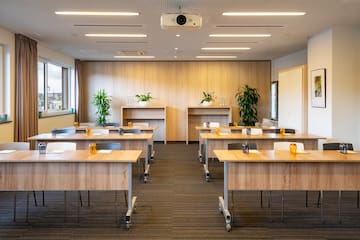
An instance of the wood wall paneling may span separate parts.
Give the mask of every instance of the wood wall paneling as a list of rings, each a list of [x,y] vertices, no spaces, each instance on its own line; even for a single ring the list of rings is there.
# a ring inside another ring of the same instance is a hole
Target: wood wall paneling
[[[270,61],[230,62],[90,62],[82,62],[82,73],[86,93],[81,98],[81,102],[84,106],[87,118],[79,120],[82,122],[91,122],[96,120],[95,109],[91,103],[93,94],[102,88],[113,97],[111,114],[108,121],[120,122],[120,111],[121,107],[127,104],[128,97],[132,97],[136,94],[147,92],[151,92],[153,97],[152,104],[157,105],[166,105],[168,113],[167,130],[167,141],[185,141],[186,137],[186,110],[188,106],[195,106],[200,103],[203,91],[215,92],[217,99],[216,104],[223,100],[225,104],[232,107],[234,121],[239,121],[239,116],[237,104],[234,97],[237,90],[247,84],[252,87],[257,88],[261,96],[258,111],[259,122],[264,117],[269,117],[270,107],[270,89],[271,67]]]

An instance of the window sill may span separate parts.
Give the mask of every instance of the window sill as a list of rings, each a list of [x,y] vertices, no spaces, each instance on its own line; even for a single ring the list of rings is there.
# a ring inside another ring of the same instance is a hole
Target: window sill
[[[7,124],[13,122],[11,121],[7,120],[9,121],[0,121],[0,124]]]
[[[49,112],[45,113],[43,112],[41,117],[37,117],[40,119],[47,118],[57,117],[62,116],[75,114],[76,113],[65,111],[60,111],[58,112]]]

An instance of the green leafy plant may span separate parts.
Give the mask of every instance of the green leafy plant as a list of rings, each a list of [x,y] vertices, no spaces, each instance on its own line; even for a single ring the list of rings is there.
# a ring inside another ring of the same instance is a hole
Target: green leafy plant
[[[92,102],[95,106],[97,108],[96,113],[97,117],[96,122],[97,125],[102,125],[106,123],[106,117],[110,115],[111,99],[111,97],[107,95],[104,89],[100,89],[93,97],[93,101]]]
[[[152,97],[150,92],[149,92],[145,94],[137,94],[135,95],[138,100],[139,103],[139,101],[143,101],[145,102],[149,101],[154,97]]]
[[[211,102],[215,100],[216,98],[215,94],[214,93],[213,91],[212,93],[203,91],[203,97],[200,103],[203,104],[201,103],[207,102]]]
[[[236,93],[235,97],[237,101],[238,105],[240,109],[239,113],[241,118],[244,125],[249,126],[254,126],[258,119],[257,118],[257,106],[260,96],[256,88],[252,88],[247,85],[246,84],[241,92],[240,90]]]

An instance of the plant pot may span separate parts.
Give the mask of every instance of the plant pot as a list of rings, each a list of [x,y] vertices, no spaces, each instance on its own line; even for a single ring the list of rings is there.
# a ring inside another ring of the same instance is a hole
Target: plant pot
[[[140,101],[137,103],[141,106],[145,106],[148,105],[149,102],[147,101]]]
[[[7,114],[1,114],[0,117],[0,121],[2,122],[6,122],[7,120]]]
[[[200,104],[203,106],[210,106],[214,103],[212,101],[208,102],[209,101],[205,101]]]

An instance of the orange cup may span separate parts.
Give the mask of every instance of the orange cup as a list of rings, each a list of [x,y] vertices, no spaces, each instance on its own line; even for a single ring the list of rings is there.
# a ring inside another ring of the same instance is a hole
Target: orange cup
[[[280,128],[280,135],[284,136],[285,134],[285,129],[284,128]]]
[[[220,134],[220,128],[216,128],[215,132],[218,137]]]
[[[86,128],[86,136],[91,136],[91,129],[90,128]]]
[[[133,126],[133,124],[130,120],[128,123],[128,127],[132,128]]]
[[[79,127],[79,123],[78,122],[74,122],[74,124],[73,124],[75,128],[78,128]]]
[[[289,149],[290,147],[290,153],[292,154],[296,154],[297,150],[297,145],[295,144],[290,144]]]
[[[239,123],[235,122],[233,123],[234,127],[237,127],[239,125],[237,124]]]
[[[92,154],[96,154],[97,150],[96,149],[96,143],[90,143],[89,146],[89,153]]]

